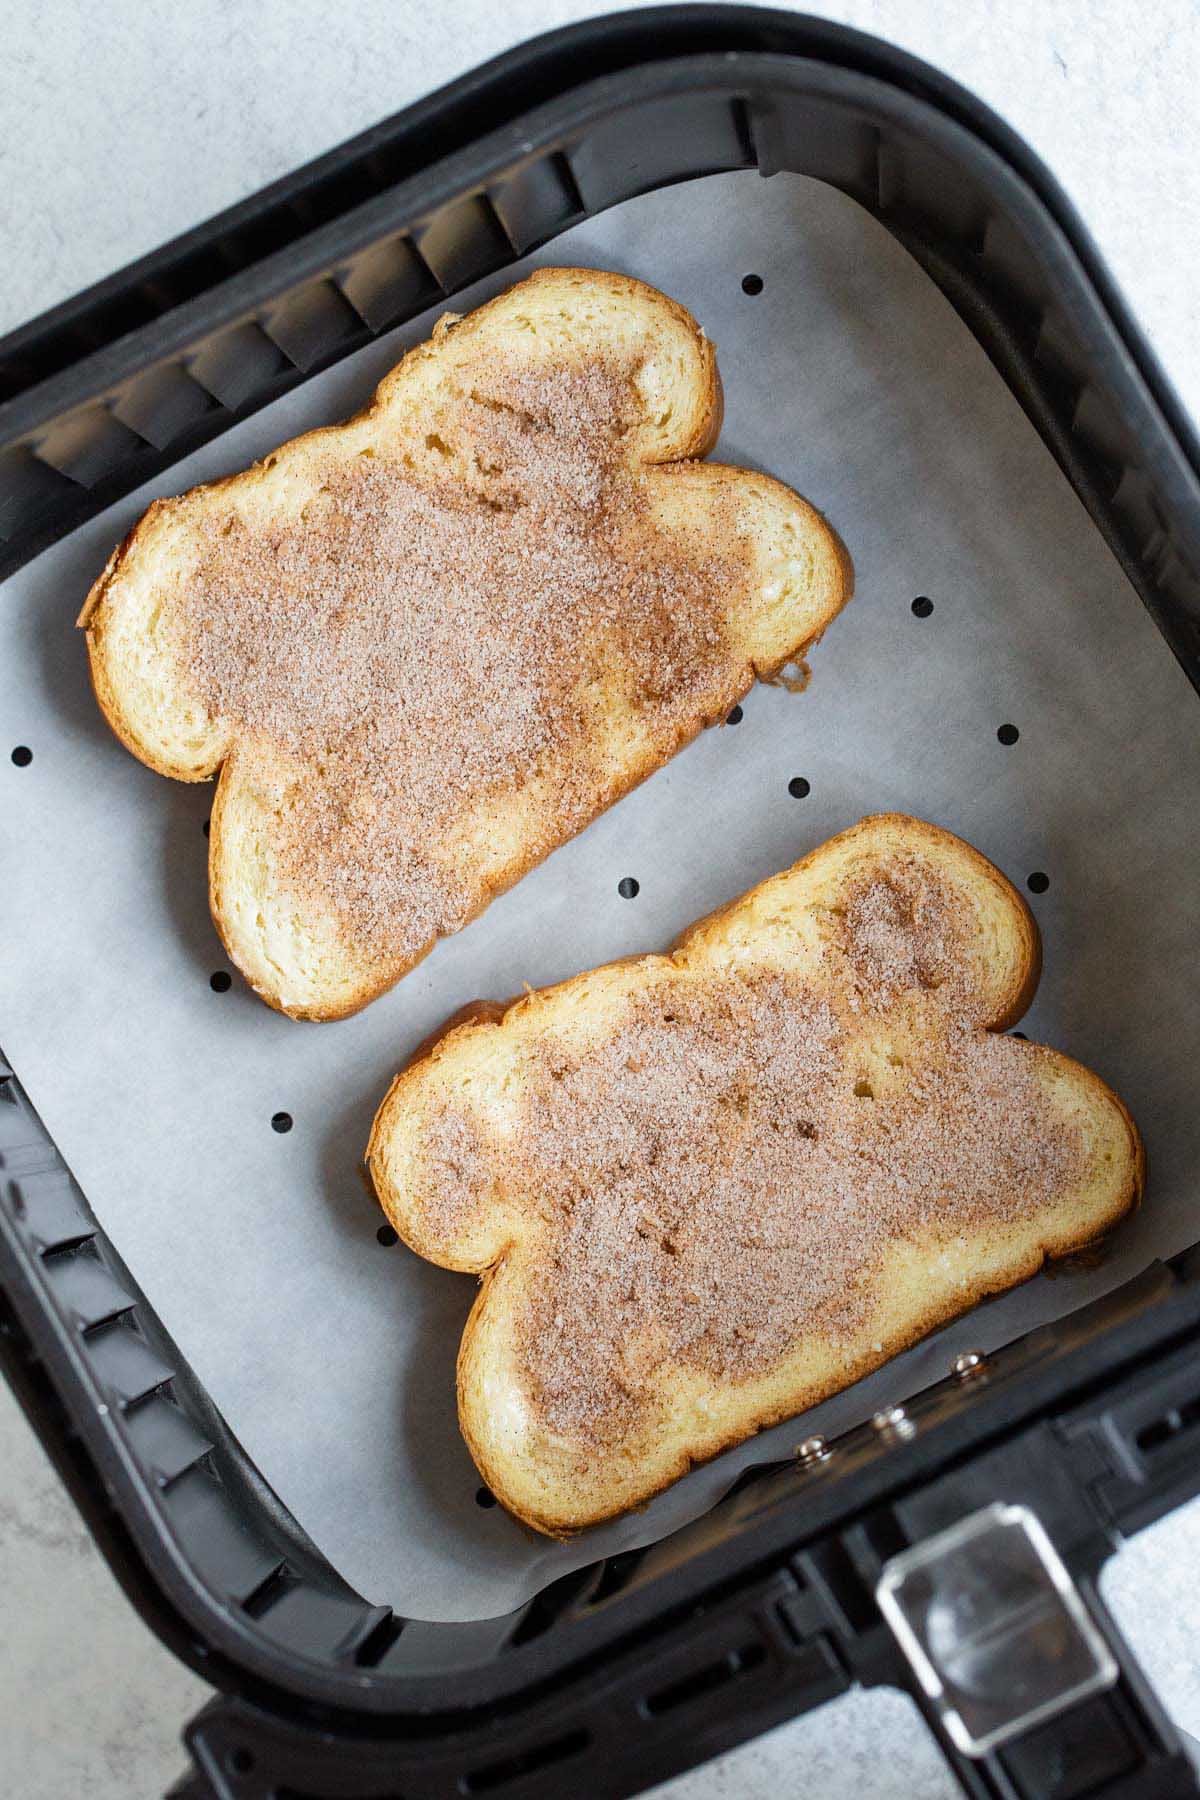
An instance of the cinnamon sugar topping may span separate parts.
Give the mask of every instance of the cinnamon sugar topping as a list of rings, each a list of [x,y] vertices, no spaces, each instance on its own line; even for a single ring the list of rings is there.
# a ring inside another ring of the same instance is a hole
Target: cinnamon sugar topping
[[[272,531],[248,529],[236,513],[210,521],[204,557],[186,595],[181,651],[207,705],[292,772],[278,843],[292,876],[334,906],[353,936],[375,953],[408,954],[462,923],[483,899],[476,849],[463,822],[544,774],[553,786],[542,851],[585,822],[609,797],[610,771],[588,760],[601,682],[624,670],[626,694],[664,754],[732,698],[740,673],[731,667],[723,624],[730,587],[744,580],[746,549],[728,518],[719,535],[692,545],[654,520],[642,479],[623,464],[622,441],[634,420],[633,368],[604,362],[533,372],[489,360],[486,369],[461,371],[454,406],[404,444],[329,465],[324,483],[297,520]]]
[[[1038,1075],[1042,1050],[973,1027],[948,982],[930,991],[929,974],[943,969],[954,938],[947,895],[899,862],[847,901],[841,951],[852,938],[859,956],[859,994],[882,1019],[865,1044],[861,1012],[827,979],[818,990],[799,978],[677,975],[629,998],[618,1026],[582,1051],[543,1036],[521,1080],[529,1095],[514,1152],[490,1144],[488,1169],[510,1190],[534,1195],[547,1232],[529,1247],[529,1302],[520,1327],[520,1353],[531,1393],[551,1430],[587,1443],[616,1443],[653,1402],[652,1384],[671,1366],[697,1367],[724,1383],[764,1374],[808,1331],[837,1346],[863,1327],[876,1301],[868,1286],[887,1247],[906,1240],[950,1257],[972,1227],[1025,1221],[1083,1172],[1083,1138],[1055,1109]],[[917,990],[925,1015],[911,1058],[903,1035],[887,1035],[887,1004],[900,990]]]
[[[847,959],[853,990],[875,1004],[889,1005],[903,991],[917,989],[933,994],[941,990],[942,1003],[969,1006],[968,956],[961,917],[942,883],[930,881],[927,867],[914,858],[897,852],[886,865],[851,884],[842,906],[838,908],[835,940]]]

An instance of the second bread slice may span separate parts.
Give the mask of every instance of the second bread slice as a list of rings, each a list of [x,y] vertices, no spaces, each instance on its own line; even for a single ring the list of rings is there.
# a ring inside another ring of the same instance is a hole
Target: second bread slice
[[[460,1425],[485,1481],[507,1507],[543,1532],[567,1533],[640,1503],[703,1459],[846,1386],[968,1306],[1109,1231],[1141,1194],[1143,1151],[1125,1107],[1095,1074],[1056,1051],[1001,1035],[1030,1002],[1039,971],[1037,930],[1021,898],[989,862],[951,834],[899,814],[871,817],[689,930],[673,952],[611,964],[460,1023],[398,1076],[376,1120],[367,1158],[378,1195],[396,1231],[426,1259],[483,1276],[457,1365]]]

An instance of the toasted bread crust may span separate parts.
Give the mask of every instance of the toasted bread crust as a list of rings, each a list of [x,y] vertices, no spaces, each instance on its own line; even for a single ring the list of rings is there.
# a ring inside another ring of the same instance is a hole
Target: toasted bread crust
[[[648,410],[630,441],[630,455],[642,470],[661,468],[697,508],[728,502],[763,518],[785,518],[815,558],[813,586],[790,631],[752,625],[750,597],[730,596],[745,645],[732,644],[722,678],[690,716],[628,744],[625,755],[607,770],[590,811],[532,830],[502,865],[480,869],[468,906],[460,908],[450,929],[459,929],[565,840],[645,778],[707,726],[721,720],[758,678],[769,679],[812,647],[851,594],[852,572],[845,549],[819,515],[781,483],[758,473],[695,461],[712,450],[720,430],[723,402],[714,349],[684,307],[633,278],[593,271],[546,269],[459,321],[448,316],[384,378],[369,405],[344,423],[307,432],[249,468],[176,499],[156,501],[110,558],[81,611],[92,681],[101,710],[121,742],[157,773],[192,782],[221,775],[210,834],[210,905],[225,951],[266,1003],[299,1019],[345,1018],[391,986],[429,952],[444,930],[397,951],[362,939],[321,898],[306,891],[287,903],[304,915],[306,935],[323,932],[329,943],[320,970],[297,974],[248,905],[242,905],[248,843],[256,830],[247,791],[259,769],[274,777],[282,766],[272,745],[248,742],[239,726],[211,711],[188,671],[176,669],[157,640],[160,614],[178,606],[172,582],[184,582],[202,522],[247,508],[269,517],[275,491],[314,490],[330,460],[373,454],[401,412],[407,417],[443,359],[510,330],[515,306],[577,308],[582,321],[595,318],[601,306],[645,335],[646,343],[674,345],[687,360],[687,378],[658,422]],[[562,330],[573,355],[591,355],[588,333],[601,327],[569,322]],[[278,868],[261,855],[268,908],[282,903]],[[130,637],[139,604],[148,621],[143,635]],[[188,721],[185,741],[175,717]]]
[[[1032,1044],[1012,1051],[1047,1076],[1047,1091],[1062,1096],[1063,1115],[1085,1120],[1096,1141],[1096,1175],[1016,1225],[970,1227],[969,1251],[955,1263],[953,1284],[931,1273],[908,1295],[908,1258],[928,1256],[921,1239],[900,1247],[896,1280],[906,1303],[891,1310],[882,1298],[863,1337],[842,1342],[837,1363],[806,1375],[802,1342],[763,1375],[696,1391],[729,1406],[725,1429],[710,1429],[706,1414],[655,1443],[640,1474],[611,1476],[620,1443],[600,1455],[581,1440],[574,1465],[533,1412],[524,1437],[498,1431],[496,1407],[532,1402],[509,1352],[517,1341],[528,1259],[539,1254],[536,1192],[526,1202],[502,1191],[464,1236],[421,1186],[425,1135],[458,1101],[464,1076],[488,1089],[487,1069],[512,1070],[505,1083],[523,1093],[526,1048],[583,1016],[598,1040],[608,1031],[605,992],[672,992],[677,970],[708,971],[732,946],[750,956],[788,895],[799,908],[823,893],[834,857],[848,870],[902,845],[904,853],[946,869],[995,937],[975,976],[969,1028],[978,1034],[1003,1032],[1021,1017],[1035,991],[1040,963],[1040,937],[1025,901],[984,856],[936,827],[896,814],[873,817],[806,856],[795,867],[687,928],[668,955],[635,957],[500,1005],[475,1007],[420,1050],[393,1081],[375,1119],[366,1160],[375,1191],[390,1222],[416,1252],[447,1266],[479,1273],[482,1284],[459,1347],[458,1384],[460,1428],[484,1480],[505,1506],[534,1529],[563,1537],[643,1503],[701,1462],[815,1404],[873,1370],[986,1297],[1031,1277],[1050,1259],[1071,1255],[1105,1238],[1142,1196],[1146,1171],[1143,1145],[1128,1109],[1097,1075],[1070,1059]],[[508,1059],[497,1064],[498,1046],[508,1046]],[[469,1191],[472,1163],[462,1173]]]

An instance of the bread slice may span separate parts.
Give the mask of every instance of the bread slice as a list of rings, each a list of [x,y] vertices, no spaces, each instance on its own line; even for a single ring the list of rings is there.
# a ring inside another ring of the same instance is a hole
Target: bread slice
[[[699,462],[719,434],[721,397],[713,347],[684,308],[635,279],[585,269],[544,269],[461,320],[450,315],[384,379],[368,409],[342,425],[303,435],[243,473],[153,505],[109,561],[82,613],[96,695],[115,733],[151,769],[190,782],[221,774],[210,830],[211,911],[229,955],[266,1002],[299,1018],[340,1018],[378,995],[545,856],[731,708],[757,677],[772,679],[816,641],[850,594],[850,566],[834,534],[806,502],[766,475]]]
[[[485,1482],[509,1510],[542,1532],[565,1535],[638,1505],[701,1461],[844,1388],[974,1303],[1107,1234],[1142,1194],[1143,1148],[1126,1108],[1095,1074],[1055,1051],[1000,1034],[1022,1016],[1039,979],[1039,935],[1025,903],[990,862],[946,831],[900,814],[871,816],[687,931],[672,952],[619,961],[457,1023],[397,1076],[374,1122],[367,1162],[382,1207],[400,1236],[424,1258],[483,1280],[459,1352],[460,1426]]]

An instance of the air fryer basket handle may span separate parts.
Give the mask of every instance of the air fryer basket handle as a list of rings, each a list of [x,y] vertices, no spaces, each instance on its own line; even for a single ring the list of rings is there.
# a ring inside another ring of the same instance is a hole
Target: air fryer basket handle
[[[965,1795],[975,1800],[1091,1800],[1169,1800],[1200,1794],[1200,1784],[1183,1735],[1173,1726],[1093,1584],[1080,1582],[1090,1613],[1118,1663],[1118,1680],[1106,1692],[1090,1697],[978,1759],[966,1754],[950,1737],[938,1711],[900,1656],[893,1669],[894,1680],[911,1694]]]
[[[845,1560],[864,1590],[880,1600],[877,1628],[868,1628],[847,1660],[861,1682],[899,1686],[911,1694],[965,1794],[984,1800],[1145,1800],[1200,1794],[1195,1764],[1098,1591],[1099,1574],[1140,1507],[1150,1517],[1145,1484],[1137,1500],[1096,1478],[1106,1464],[1092,1458],[1097,1431],[1111,1449],[1130,1421],[1113,1410],[1098,1420],[1088,1408],[1070,1422],[1039,1422],[973,1461],[948,1469],[938,1481],[898,1499],[841,1535]],[[1025,1563],[1006,1561],[995,1535],[997,1523],[1026,1542],[1035,1555]],[[910,1571],[917,1577],[911,1599],[903,1594]]]

